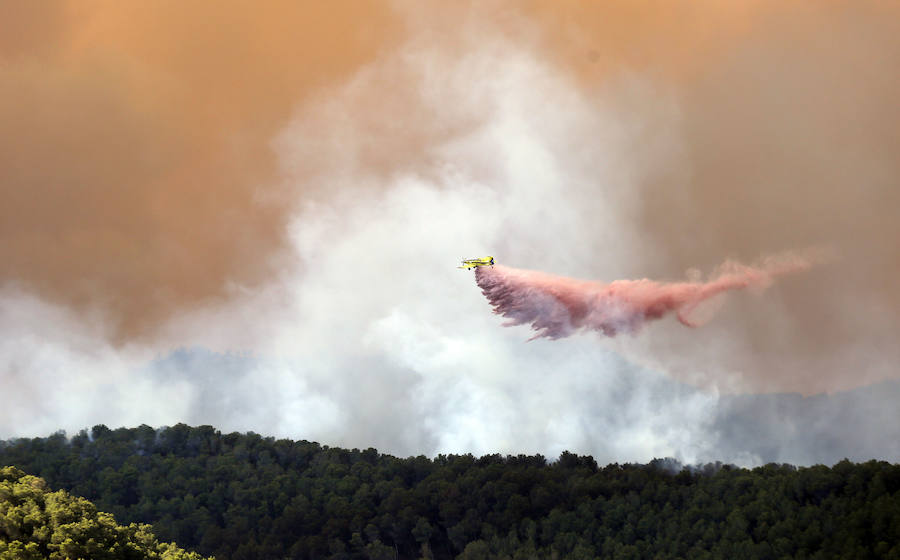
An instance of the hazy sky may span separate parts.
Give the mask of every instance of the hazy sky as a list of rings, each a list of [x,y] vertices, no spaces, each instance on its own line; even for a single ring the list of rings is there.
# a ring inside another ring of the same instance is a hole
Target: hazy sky
[[[9,2],[0,8],[0,197],[0,437],[43,435],[59,428],[188,422],[407,454],[579,451],[606,461],[648,460],[655,456],[742,462],[828,460],[854,442],[850,431],[817,429],[807,450],[790,455],[785,441],[724,445],[766,393],[840,393],[900,377],[900,73],[900,13],[886,2],[684,2],[491,2],[466,5],[411,2],[282,3],[206,2]],[[825,246],[839,256],[832,263],[784,279],[761,294],[732,293],[709,324],[689,330],[670,317],[615,340],[586,332],[560,341],[533,340],[527,327],[503,328],[459,259],[490,254],[507,265],[604,282],[627,278],[677,281],[711,273],[728,257],[750,262],[769,254]],[[891,405],[876,391],[861,389],[827,401],[877,411]],[[900,451],[870,436],[862,453],[900,461]],[[794,402],[780,397],[777,413],[790,422]]]

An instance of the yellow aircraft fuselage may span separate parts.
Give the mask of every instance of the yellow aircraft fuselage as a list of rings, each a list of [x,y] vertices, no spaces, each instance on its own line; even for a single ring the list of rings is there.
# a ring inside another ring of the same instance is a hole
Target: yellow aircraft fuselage
[[[483,266],[494,266],[494,258],[490,256],[480,258],[466,259],[462,261],[462,265],[457,268],[472,269]]]

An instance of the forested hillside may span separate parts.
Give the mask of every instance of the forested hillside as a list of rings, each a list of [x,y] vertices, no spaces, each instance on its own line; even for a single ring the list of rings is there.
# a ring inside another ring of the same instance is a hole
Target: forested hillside
[[[147,427],[111,430],[102,425],[68,439],[63,434],[0,443],[0,465],[12,465],[45,479],[49,484],[94,501],[99,509],[113,513],[121,523],[150,523],[159,538],[222,560],[268,558],[680,558],[900,558],[900,466],[875,461],[800,468],[774,464],[750,470],[718,465],[693,470],[662,459],[647,464],[598,466],[592,458],[565,453],[551,463],[541,456],[457,455],[400,459],[368,450],[346,450],[304,441],[276,440],[253,434],[222,434],[211,427],[176,426],[159,430]]]
[[[97,511],[95,506],[83,498],[73,496],[64,491],[51,491],[43,480],[13,467],[0,468],[0,560],[27,560],[79,558],[98,560],[203,560],[198,554],[186,552],[170,543],[160,543],[147,525],[131,524],[127,527],[118,525],[110,514]]]

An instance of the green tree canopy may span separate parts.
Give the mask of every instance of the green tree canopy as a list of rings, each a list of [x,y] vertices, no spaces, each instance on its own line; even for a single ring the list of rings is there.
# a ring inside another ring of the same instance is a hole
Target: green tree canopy
[[[99,512],[91,502],[83,498],[73,496],[64,491],[51,491],[43,479],[25,473],[14,467],[2,467],[0,471],[0,560],[76,559],[109,560],[153,559],[166,560],[203,560],[199,554],[185,551],[170,543],[160,543],[147,525],[133,523],[127,526],[118,525],[111,514]]]
[[[462,455],[398,458],[371,450],[343,449],[306,441],[268,438],[252,433],[223,434],[209,426],[165,428],[93,428],[68,439],[62,432],[49,437],[0,441],[0,461],[44,478],[51,485],[88,499],[123,523],[150,523],[157,538],[220,560],[252,560],[263,558],[362,560],[369,558],[450,560],[456,558],[540,559],[547,558],[883,558],[900,560],[900,466],[880,461],[799,467],[771,464],[749,470],[719,463],[688,467],[668,458],[647,463],[598,466],[591,457],[565,452],[550,462],[543,456]],[[9,530],[19,531],[4,542],[21,541],[11,558],[26,558],[27,533],[38,543],[62,545],[33,527],[50,527],[50,533],[65,536],[72,521],[59,517],[54,528],[45,498],[38,508],[25,499],[17,501]],[[110,518],[91,509],[72,514],[71,519],[88,518],[99,539],[119,538]],[[121,528],[138,536],[150,531],[135,525]],[[78,546],[90,545],[71,537]]]

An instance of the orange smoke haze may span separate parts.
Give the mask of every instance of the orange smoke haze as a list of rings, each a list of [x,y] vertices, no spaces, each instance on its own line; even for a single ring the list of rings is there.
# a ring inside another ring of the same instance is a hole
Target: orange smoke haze
[[[755,2],[617,0],[596,3],[567,0],[467,4],[399,2],[72,2],[0,2],[0,286],[17,285],[51,303],[105,313],[118,342],[153,334],[174,315],[245,292],[284,268],[287,223],[306,200],[344,187],[334,176],[384,177],[446,165],[429,148],[474,134],[490,115],[469,115],[466,108],[484,100],[429,90],[429,106],[421,98],[422,83],[438,91],[447,65],[491,51],[479,47],[496,39],[553,69],[555,79],[626,123],[611,166],[621,165],[622,184],[592,184],[592,176],[578,176],[570,183],[572,200],[607,200],[628,230],[616,237],[627,249],[617,271],[587,270],[582,275],[680,277],[685,262],[709,269],[725,254],[743,260],[787,247],[834,246],[842,256],[840,265],[821,268],[809,282],[779,282],[763,300],[736,297],[717,320],[718,342],[698,347],[692,331],[663,323],[630,340],[636,355],[651,355],[668,370],[694,372],[707,363],[752,379],[751,388],[802,391],[836,390],[896,375],[900,321],[900,218],[900,72],[900,5],[874,1]],[[289,161],[290,182],[283,177],[272,145],[292,117],[333,97],[342,99],[334,125],[324,117],[300,132],[311,148]],[[359,80],[365,70],[403,67],[371,64],[389,57],[425,58],[426,78],[399,70]],[[353,137],[343,161],[314,141],[341,127]],[[569,129],[559,136],[560,151],[581,154],[597,137]],[[592,250],[603,250],[602,226],[584,222],[570,233]],[[508,60],[487,54],[475,79],[489,81]],[[567,100],[552,99],[540,109],[546,122],[571,109]],[[489,184],[495,153],[462,168],[487,168],[480,180]],[[535,224],[502,224],[509,242]],[[354,188],[383,188],[376,180]]]
[[[842,255],[839,265],[824,268],[807,282],[793,281],[775,286],[767,299],[734,298],[715,325],[724,332],[708,345],[697,345],[692,332],[662,324],[636,339],[618,339],[615,344],[631,356],[655,356],[646,363],[702,385],[715,384],[714,368],[741,379],[742,387],[761,391],[784,390],[809,393],[840,390],[898,375],[900,318],[900,218],[900,72],[900,3],[875,1],[777,2],[648,2],[585,3],[574,1],[538,4],[546,54],[584,90],[602,94],[616,75],[624,80],[648,76],[678,107],[661,117],[639,97],[621,100],[620,105],[644,117],[629,148],[646,173],[632,188],[639,200],[628,217],[651,251],[635,251],[628,268],[655,277],[676,277],[686,262],[709,268],[723,255],[747,258],[789,246],[830,245]],[[678,143],[658,141],[674,129]]]
[[[271,262],[283,245],[285,223],[292,204],[276,190],[275,157],[270,144],[297,104],[316,92],[345,79],[398,37],[399,22],[383,2],[328,3],[267,2],[263,5],[234,2],[71,2],[8,2],[0,4],[0,132],[0,283],[15,282],[53,301],[78,307],[99,306],[112,320],[119,335],[134,336],[158,325],[179,308],[226,295],[227,286],[257,283],[271,274]]]
[[[620,333],[635,334],[649,321],[659,319],[672,312],[676,312],[679,322],[688,327],[700,326],[691,314],[699,305],[727,291],[750,288],[762,290],[770,286],[776,277],[809,269],[816,261],[805,255],[786,254],[765,259],[760,265],[748,266],[732,261],[725,262],[710,281],[665,283],[648,280],[619,280],[606,284],[549,275],[541,272],[517,269],[501,265],[475,268],[476,281],[496,313],[510,319],[503,326],[530,324],[537,333],[532,339],[541,337],[556,339],[569,336],[580,330],[594,330],[612,338]]]

